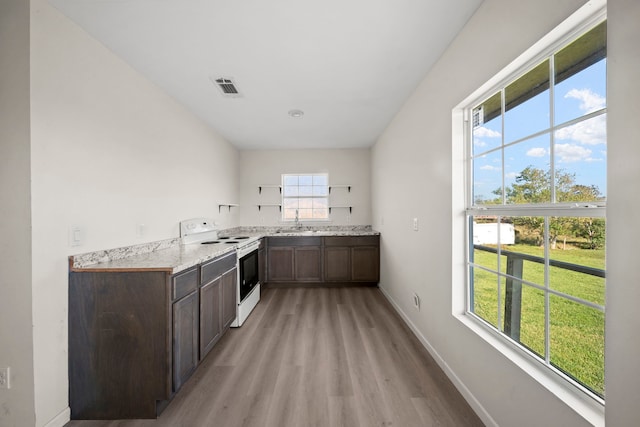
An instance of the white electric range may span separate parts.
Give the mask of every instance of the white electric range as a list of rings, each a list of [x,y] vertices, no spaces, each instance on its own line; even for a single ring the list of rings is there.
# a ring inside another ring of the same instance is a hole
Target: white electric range
[[[188,245],[196,244],[213,245],[236,245],[237,255],[237,307],[236,318],[230,326],[234,327],[240,327],[260,300],[260,289],[258,259],[259,237],[238,235],[219,237],[217,229],[213,220],[205,218],[194,218],[180,222],[180,235],[183,244]]]

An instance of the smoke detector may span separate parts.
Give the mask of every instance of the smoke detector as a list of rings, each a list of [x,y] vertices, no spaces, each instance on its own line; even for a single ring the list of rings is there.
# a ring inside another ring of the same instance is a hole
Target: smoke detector
[[[233,98],[242,97],[242,95],[239,91],[233,78],[229,77],[220,77],[216,78],[212,76],[210,78],[212,81],[218,88],[225,97],[231,97]]]

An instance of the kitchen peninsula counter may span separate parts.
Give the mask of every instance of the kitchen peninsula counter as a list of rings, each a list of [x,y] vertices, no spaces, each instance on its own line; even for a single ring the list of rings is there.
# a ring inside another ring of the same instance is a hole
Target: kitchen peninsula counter
[[[256,249],[258,273],[264,286],[375,286],[379,280],[379,234],[368,227],[269,228],[265,227],[238,228],[218,230],[217,244],[183,244],[183,239],[177,238],[120,248],[70,256],[69,293],[69,390],[72,419],[109,419],[154,418],[163,411],[238,317],[239,266],[236,251],[240,245],[246,247],[259,238],[266,238],[263,246]]]

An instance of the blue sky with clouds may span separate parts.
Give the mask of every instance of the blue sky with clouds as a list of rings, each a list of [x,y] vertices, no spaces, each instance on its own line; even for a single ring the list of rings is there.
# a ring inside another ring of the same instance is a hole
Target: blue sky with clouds
[[[491,192],[501,186],[502,173],[504,168],[505,185],[509,186],[523,169],[530,165],[543,170],[549,170],[551,159],[551,136],[549,132],[537,137],[523,141],[505,148],[503,168],[501,150],[486,152],[502,145],[502,118],[499,116],[473,130],[474,168],[474,199],[480,196],[487,199],[496,198]],[[606,114],[555,130],[555,168],[575,175],[577,184],[597,186],[601,193],[606,196]],[[556,126],[606,107],[606,58],[557,84],[554,89],[554,118]],[[550,91],[548,90],[504,113],[504,144],[509,143],[540,131],[550,128]]]

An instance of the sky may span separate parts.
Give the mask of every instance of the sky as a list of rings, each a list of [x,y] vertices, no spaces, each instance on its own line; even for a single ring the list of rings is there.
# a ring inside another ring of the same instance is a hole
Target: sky
[[[550,129],[550,91],[547,90],[512,109],[504,114],[504,130],[500,116],[475,128],[473,132],[474,174],[474,200],[479,196],[488,199],[496,198],[491,192],[500,188],[503,170],[507,187],[515,181],[515,177],[528,165],[548,171],[551,160],[551,138],[549,132],[504,148],[504,168],[501,150],[486,152],[501,146],[503,139],[505,145],[537,132]],[[595,185],[602,195],[606,195],[606,113],[555,131],[555,168],[576,175],[575,183],[588,186]],[[557,84],[554,89],[554,120],[556,126],[606,107],[606,58]]]

